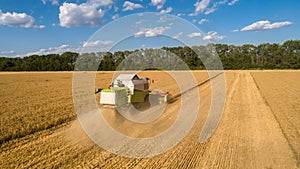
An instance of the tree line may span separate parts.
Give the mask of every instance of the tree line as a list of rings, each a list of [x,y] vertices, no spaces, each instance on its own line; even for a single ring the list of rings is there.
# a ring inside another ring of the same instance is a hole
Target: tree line
[[[145,67],[152,69],[150,64],[162,64],[168,62],[168,65],[178,65],[178,67],[174,66],[162,67],[165,69],[181,69],[182,67],[178,60],[182,60],[191,69],[196,70],[206,69],[206,65],[202,63],[215,63],[216,59],[215,55],[219,57],[225,70],[228,69],[300,69],[300,40],[287,40],[283,44],[271,43],[264,43],[256,46],[251,44],[245,44],[241,46],[222,44],[208,44],[205,46],[164,47],[159,49],[142,49],[131,51],[118,51],[113,53],[109,52],[89,53],[80,54],[72,52],[66,52],[62,54],[34,55],[21,58],[19,57],[14,58],[0,57],[0,71],[71,71],[81,66],[87,68],[91,67],[94,70],[116,70],[120,64],[137,69]],[[145,60],[147,60],[147,65],[145,65]],[[214,69],[218,69],[221,67],[217,67]],[[133,62],[136,63],[133,67]]]

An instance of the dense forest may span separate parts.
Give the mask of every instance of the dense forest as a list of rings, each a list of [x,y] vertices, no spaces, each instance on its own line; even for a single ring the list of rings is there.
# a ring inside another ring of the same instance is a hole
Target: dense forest
[[[143,49],[132,51],[118,51],[113,53],[109,52],[102,53],[81,54],[70,52],[66,52],[62,54],[34,55],[21,58],[20,57],[12,58],[0,57],[0,71],[69,71],[74,70],[77,59],[83,56],[88,56],[90,63],[96,60],[100,61],[97,64],[99,70],[116,70],[119,64],[128,59],[132,54],[146,52],[148,56],[162,57],[158,51],[167,51],[179,57],[187,64],[190,69],[206,69],[202,62],[204,59],[208,59],[212,53],[216,53],[220,58],[223,65],[224,69],[294,69],[300,69],[300,40],[289,40],[281,44],[272,43],[274,44],[266,43],[257,45],[245,44],[241,46],[222,44],[209,44],[206,46],[164,47],[160,49]],[[196,54],[195,51],[200,51],[202,52]]]

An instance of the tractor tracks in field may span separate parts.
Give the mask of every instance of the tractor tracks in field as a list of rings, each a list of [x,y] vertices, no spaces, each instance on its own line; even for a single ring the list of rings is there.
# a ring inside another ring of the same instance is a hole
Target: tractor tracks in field
[[[253,77],[248,71],[243,74],[245,82],[244,85],[241,84],[242,90],[247,98],[245,101],[248,101],[249,113],[244,115],[250,119],[248,120],[253,122],[248,124],[249,132],[253,134],[249,139],[253,140],[251,144],[254,148],[253,153],[258,153],[261,157],[259,160],[257,157],[258,166],[264,165],[276,167],[287,168],[291,168],[296,162],[294,157],[293,150],[291,152],[291,146],[283,132],[282,127],[275,116],[273,111],[269,105],[266,99],[263,95]],[[280,159],[281,163],[277,165],[275,162],[271,163],[266,163],[265,161],[275,160],[276,159]],[[247,85],[244,90],[242,86],[245,86]],[[254,156],[253,159],[257,159]]]
[[[250,75],[256,86],[256,87],[265,103],[268,107],[274,118],[279,127],[280,130],[287,143],[289,147],[291,152],[292,152],[293,156],[296,161],[297,168],[298,167],[300,167],[300,160],[299,156],[300,156],[296,149],[293,146],[293,145],[289,139],[286,132],[285,131],[282,126],[277,115],[276,115],[274,111],[268,102],[266,98],[262,92],[261,91],[259,87],[257,82],[253,76],[251,72]]]
[[[277,123],[272,116],[269,108],[264,102],[249,72],[229,72],[228,75],[234,78],[228,78],[227,84],[229,85],[227,88],[228,94],[226,104],[222,120],[217,129],[210,139],[206,152],[203,158],[207,160],[207,164],[202,164],[199,168],[271,168],[294,168],[295,164],[288,145],[282,135]]]
[[[209,140],[207,145],[205,147],[206,150],[203,155],[203,162],[199,164],[196,168],[234,168],[234,163],[237,157],[237,153],[235,151],[237,147],[236,143],[231,140],[235,140],[234,139],[236,131],[235,127],[236,127],[237,120],[234,120],[230,117],[232,121],[230,125],[228,125],[228,121],[229,115],[228,117],[229,106],[233,101],[234,95],[237,89],[237,85],[240,80],[240,74],[235,74],[231,78],[227,78],[226,83],[227,81],[227,95],[226,99],[224,112],[223,117],[218,127]],[[227,74],[228,76],[233,74]],[[225,132],[229,130],[230,132]]]

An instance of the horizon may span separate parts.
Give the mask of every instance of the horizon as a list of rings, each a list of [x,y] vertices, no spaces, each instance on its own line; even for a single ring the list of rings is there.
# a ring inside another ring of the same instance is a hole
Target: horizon
[[[118,50],[100,51],[83,52],[81,51],[69,51],[67,50],[63,52],[59,53],[55,53],[37,54],[26,55],[12,56],[8,56],[0,55],[0,57],[5,58],[21,58],[28,57],[36,55],[41,56],[45,56],[55,54],[61,55],[68,52],[80,54],[87,54],[100,53],[102,52],[107,53],[111,53],[113,54],[117,52],[123,52],[128,51],[130,52],[138,50],[147,50],[152,49],[156,50],[164,48],[182,48],[187,47],[191,48],[194,46],[198,47],[199,46],[206,46],[204,45],[195,45],[191,46],[183,45],[181,45],[176,46],[168,46],[156,47],[150,48],[152,47],[144,48],[143,47],[132,49],[122,49]],[[290,41],[300,41],[300,39],[290,39],[280,43],[271,43],[267,42],[263,43],[260,43],[256,45],[254,44],[246,43],[241,45],[237,45],[224,43],[214,43],[210,42],[214,45],[226,45],[231,46],[240,47],[244,45],[253,45],[256,47],[263,44],[274,44],[283,45],[285,42]]]

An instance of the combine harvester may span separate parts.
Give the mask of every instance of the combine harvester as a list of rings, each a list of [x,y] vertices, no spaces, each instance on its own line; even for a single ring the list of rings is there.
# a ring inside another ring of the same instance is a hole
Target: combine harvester
[[[98,89],[97,88],[96,93],[100,93],[100,104],[102,105],[106,105],[121,106],[125,105],[134,104],[133,105],[141,103],[145,103],[149,102],[149,97],[154,98],[155,98],[154,104],[163,104],[167,103],[169,94],[168,93],[152,92],[149,89],[150,85],[150,79],[146,77],[147,78],[140,78],[135,74],[121,74],[117,76],[117,77],[110,86],[109,88],[105,89]],[[152,83],[154,82],[152,79]]]

